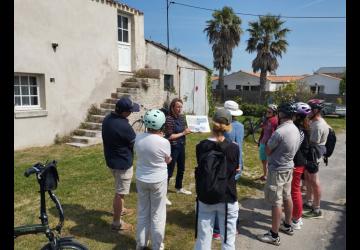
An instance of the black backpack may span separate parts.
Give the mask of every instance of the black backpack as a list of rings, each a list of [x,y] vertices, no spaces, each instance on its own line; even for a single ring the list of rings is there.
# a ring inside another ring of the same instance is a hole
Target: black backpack
[[[224,152],[231,143],[226,138],[222,145],[216,144],[215,148],[201,155],[199,160],[198,165],[195,169],[195,177],[197,198],[196,201],[196,212],[195,235],[195,239],[197,236],[198,213],[199,207],[199,201],[208,204],[214,204],[224,202],[225,195],[227,188],[227,160]],[[224,241],[226,244],[227,236],[227,203],[225,203],[225,228]]]
[[[224,152],[226,148],[229,144],[226,140],[225,143],[221,149],[218,143],[215,148],[201,155],[198,165],[195,169],[195,177],[196,187],[197,199],[204,203],[209,204],[214,204],[218,203],[223,202],[225,195],[227,187],[227,161]]]
[[[327,140],[325,145],[326,149],[326,153],[323,156],[324,162],[326,165],[327,167],[328,163],[328,159],[332,154],[334,150],[336,143],[336,136],[335,131],[331,128],[329,128],[329,133],[327,137]]]

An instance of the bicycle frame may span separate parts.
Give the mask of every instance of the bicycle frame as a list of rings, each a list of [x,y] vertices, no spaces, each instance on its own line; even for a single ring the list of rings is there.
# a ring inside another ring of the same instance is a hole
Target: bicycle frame
[[[45,233],[47,238],[51,241],[53,241],[55,237],[54,234],[49,226],[48,221],[48,217],[46,212],[45,189],[43,185],[40,185],[40,215],[39,219],[41,220],[41,224],[26,225],[15,227],[14,228],[14,238],[15,238],[22,235],[32,234]],[[59,213],[59,221],[58,225],[54,228],[59,234],[63,225],[64,219],[63,209],[62,208],[60,202],[54,193],[50,190],[49,189],[48,193],[52,201],[54,202]]]

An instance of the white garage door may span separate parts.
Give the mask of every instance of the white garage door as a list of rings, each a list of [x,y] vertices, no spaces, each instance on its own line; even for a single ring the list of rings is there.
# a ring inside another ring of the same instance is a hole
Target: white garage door
[[[186,68],[180,68],[180,97],[184,102],[184,106],[183,111],[187,113],[198,115],[207,115],[207,108],[206,85],[206,78],[207,74],[206,71],[202,70]]]

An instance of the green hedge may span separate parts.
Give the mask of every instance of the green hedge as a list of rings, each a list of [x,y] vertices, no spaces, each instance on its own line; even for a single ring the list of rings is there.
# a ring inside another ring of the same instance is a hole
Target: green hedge
[[[242,103],[239,108],[245,113],[242,115],[250,116],[254,116],[259,117],[263,116],[267,109],[267,107],[263,105],[257,104]]]

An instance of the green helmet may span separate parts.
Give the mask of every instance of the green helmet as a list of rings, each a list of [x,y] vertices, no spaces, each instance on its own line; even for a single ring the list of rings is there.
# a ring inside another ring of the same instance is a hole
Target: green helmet
[[[165,116],[163,112],[157,109],[153,109],[146,112],[143,119],[145,126],[145,127],[156,130],[160,130],[164,124],[166,120]]]

